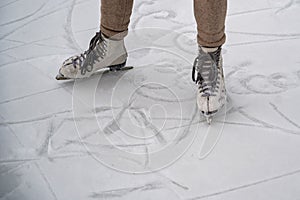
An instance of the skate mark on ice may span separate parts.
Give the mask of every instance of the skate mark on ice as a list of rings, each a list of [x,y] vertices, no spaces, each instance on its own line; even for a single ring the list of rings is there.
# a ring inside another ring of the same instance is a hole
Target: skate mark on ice
[[[103,129],[103,131],[104,133],[109,135],[114,133],[119,130],[121,130],[119,126],[119,122],[121,119],[123,115],[126,110],[131,107],[132,102],[131,102],[127,105],[123,106],[123,107],[119,113],[112,119],[112,121],[107,124]]]
[[[100,199],[107,199],[111,198],[122,197],[126,196],[126,195],[134,192],[156,190],[163,189],[164,187],[164,185],[160,182],[151,182],[144,185],[135,187],[120,188],[98,192],[93,192],[90,196],[91,198]]]
[[[94,129],[96,130],[88,131],[90,132],[83,136],[82,137],[81,135],[79,140],[75,139],[71,139],[65,140],[65,142],[61,145],[57,147],[52,147],[53,150],[56,151],[62,150],[71,145],[79,146],[77,147],[82,147],[82,145],[86,146],[90,148],[96,148],[98,147],[102,149],[113,149],[116,147],[124,149],[125,148],[140,147],[148,145],[151,145],[151,143],[140,143],[122,144],[115,144],[111,145],[105,144],[97,144],[86,141],[88,139],[92,136],[94,136],[98,133],[99,134],[103,134],[103,133],[98,127]],[[111,117],[107,117],[110,119],[111,119]],[[93,117],[90,118],[94,118],[94,115]],[[58,129],[58,127],[55,128]],[[84,119],[87,120],[89,119]]]
[[[71,145],[77,145],[81,146],[83,145],[81,144],[89,146],[88,145],[88,143],[83,140],[85,140],[91,137],[92,136],[93,136],[99,132],[98,127],[96,130],[88,131],[90,132],[83,136],[82,137],[81,135],[79,140],[73,139],[69,139],[65,140],[63,144],[59,146],[55,147],[52,147],[54,151],[58,151],[63,149]]]
[[[7,38],[7,37],[30,24],[43,18],[60,11],[61,10],[66,9],[64,8],[68,8],[68,6],[66,6],[64,7],[59,8],[49,11],[50,12],[46,12],[24,23],[19,26],[18,26],[10,31],[0,36],[0,40]]]
[[[10,42],[19,43],[20,45],[0,50],[0,53],[6,52],[6,51],[10,50],[19,49],[17,48],[33,45],[39,46],[52,47],[56,48],[69,50],[70,48],[71,47],[67,47],[63,44],[60,45],[62,46],[55,45],[51,45],[40,43],[38,42],[45,42],[52,39],[64,38],[65,33],[60,33],[60,34],[48,37],[43,38],[41,39],[29,41],[30,42],[24,41],[13,39],[9,39],[7,38],[2,40]],[[56,54],[61,55],[66,53],[61,53],[59,52]],[[80,33],[80,31],[76,31],[73,33]],[[68,53],[71,54],[76,53],[72,51],[72,52]],[[91,29],[94,30],[96,30],[96,28]],[[75,49],[77,53],[77,49]]]
[[[185,186],[181,184],[176,181],[170,179],[171,183],[184,190],[189,190],[189,187]]]
[[[60,127],[64,125],[65,122],[69,121],[73,122],[74,121],[81,121],[85,120],[94,119],[95,117],[94,115],[90,116],[91,115],[86,116],[82,116],[74,117],[73,116],[69,117],[62,117],[59,119],[60,116],[61,115],[68,114],[73,112],[73,110],[66,110],[64,111],[57,112],[55,113],[49,114],[26,120],[14,121],[4,121],[0,122],[0,126],[6,126],[20,124],[34,123],[42,121],[50,120],[54,119],[56,120],[60,119],[59,120],[59,123],[54,126],[53,130],[53,134],[54,134],[58,131]],[[95,108],[96,112],[96,114],[110,110],[114,109],[118,109],[121,107],[113,107],[107,106],[103,106],[101,107],[97,107]],[[107,118],[110,118],[108,115]]]
[[[172,99],[164,98],[156,96],[153,96],[152,94],[152,96],[142,91],[143,88],[146,88],[143,86],[141,86],[139,90],[136,90],[136,93],[143,97],[156,101],[167,102],[171,103],[174,102],[178,102],[178,101],[182,102],[194,100],[194,97],[187,98],[183,99],[174,99],[176,100]]]
[[[64,110],[66,111],[62,111],[54,113],[53,113],[38,117],[30,119],[17,121],[8,121],[0,122],[0,126],[3,126],[13,124],[11,125],[17,124],[21,124],[30,123],[46,120],[52,117],[60,114],[71,113],[72,113],[72,110]]]
[[[234,43],[230,44],[230,43],[225,46],[229,46],[227,47],[235,46],[243,46],[245,45],[260,44],[275,42],[278,42],[292,40],[299,40],[300,38],[300,37],[295,37],[293,38],[277,39],[261,40],[248,42]]]
[[[51,143],[51,139],[53,135],[55,130],[54,123],[54,118],[52,118],[49,123],[48,126],[49,126],[45,137],[44,141],[39,149],[35,150],[37,151],[37,155],[41,157],[44,156],[48,157],[47,156],[49,155]]]
[[[288,122],[299,129],[300,129],[300,126],[289,118],[283,113],[281,112],[275,104],[271,103],[269,103],[276,112],[283,118]]]
[[[196,105],[195,106],[194,111],[191,118],[188,123],[188,124],[183,126],[183,127],[185,126],[184,130],[183,130],[182,134],[178,135],[176,139],[175,137],[176,144],[177,144],[185,138],[186,138],[189,133],[192,133],[190,132],[191,126],[192,126],[194,121],[196,118],[197,114],[199,114],[199,111]],[[198,123],[197,121],[196,123]]]
[[[227,116],[229,116],[232,114],[240,113],[241,114],[249,120],[255,123],[251,123],[241,122],[228,121],[228,119],[225,121],[213,120],[217,123],[222,123],[239,126],[243,126],[259,128],[265,128],[270,129],[279,130],[285,133],[297,135],[300,135],[300,131],[293,130],[285,128],[280,127],[266,122],[258,119],[249,114],[244,111],[244,107],[238,106],[240,107],[233,107],[227,112]]]
[[[3,62],[0,66],[0,68],[8,67],[6,66],[18,63],[23,63],[24,65],[24,62],[28,62],[34,60],[44,58],[48,58],[52,56],[63,55],[69,55],[69,53],[53,53],[49,54],[45,54],[37,56],[33,56],[25,58],[21,58],[21,59],[14,57],[15,60],[13,61],[8,62],[4,63]]]
[[[23,143],[22,144],[21,140],[16,133],[11,127],[9,124],[5,124],[5,119],[0,113],[0,118],[2,119],[0,123],[0,127],[2,122],[4,124],[1,126],[6,126],[9,130],[10,132],[16,140],[18,144],[22,147],[25,147]]]
[[[30,24],[34,22],[42,19],[58,12],[65,9],[70,9],[70,5],[63,5],[65,4],[69,4],[69,0],[64,0],[66,1],[60,2],[60,3],[58,6],[54,6],[56,7],[50,9],[46,8],[43,13],[30,20],[26,22],[6,33],[1,36],[0,35],[0,40],[7,38],[7,37]],[[74,6],[80,4],[84,2],[82,1],[75,3]]]
[[[189,190],[189,187],[180,183],[169,177],[164,174],[163,174],[159,171],[155,171],[155,174],[160,177],[166,180],[164,184],[166,185],[170,184],[168,185],[173,185],[177,187],[186,191],[187,190]]]
[[[275,14],[279,14],[280,12],[284,12],[283,11],[288,9],[291,8],[291,7],[297,5],[295,4],[299,4],[299,1],[295,0],[290,0],[280,8],[277,10],[276,10]]]
[[[1,165],[6,164],[17,163],[21,162],[21,163],[29,161],[36,161],[40,159],[41,158],[34,157],[33,158],[29,158],[15,159],[4,159],[0,160],[0,163]]]
[[[37,95],[46,93],[54,91],[60,89],[62,89],[62,87],[55,87],[57,88],[53,88],[37,92],[22,96],[6,100],[5,100],[1,102],[0,101],[0,105],[3,104],[10,103],[15,101],[22,100],[26,98],[32,97]]]
[[[35,165],[38,170],[38,172],[39,172],[47,187],[54,198],[56,200],[58,200],[58,198],[55,192],[54,191],[54,190],[49,181],[45,173],[43,172],[38,163],[35,163]]]
[[[10,191],[3,193],[5,194],[0,194],[1,199],[10,199],[9,196],[13,194],[25,184],[26,183],[23,182],[19,183],[15,183],[18,185],[15,185]]]
[[[237,94],[241,94],[245,95],[250,94],[266,94],[268,95],[273,94],[277,94],[288,91],[287,90],[296,88],[300,86],[300,79],[298,75],[299,71],[289,73],[291,74],[279,73],[273,73],[269,75],[256,74],[252,74],[242,66],[236,66],[232,71],[228,73],[226,77],[227,83],[227,87],[232,93]],[[264,88],[259,86],[261,85],[257,84],[258,80],[264,84]]]
[[[133,110],[140,115],[139,116],[143,119],[140,121],[144,126],[144,127],[152,131],[160,143],[167,143],[167,141],[164,137],[161,131],[162,130],[160,130],[151,122],[150,122],[148,118],[143,111],[139,110],[135,110],[137,109]]]
[[[82,50],[79,45],[75,38],[72,26],[72,16],[74,8],[76,4],[76,0],[73,0],[70,7],[69,6],[68,11],[66,23],[64,26],[66,33],[65,39],[67,40],[67,45],[74,50],[78,51],[82,51]]]
[[[169,22],[174,23],[177,25],[172,27],[175,28],[172,30],[177,30],[184,26],[182,23],[178,23],[175,19],[177,15],[176,14],[173,10],[156,10],[158,11],[153,11],[146,13],[142,14],[141,16],[136,18],[132,23],[131,27],[133,28],[131,29],[136,29],[136,26],[137,28],[139,24],[142,24],[142,21],[145,20],[149,17],[149,18],[151,17],[157,20],[158,19],[164,20],[168,20]]]
[[[120,149],[124,149],[129,148],[127,149],[132,149],[132,147],[145,147],[145,146],[153,144],[154,143],[143,143],[125,144],[115,144],[111,145],[103,144],[96,144],[84,141],[74,140],[67,140],[65,144],[64,145],[60,147],[55,149],[55,150],[59,150],[64,148],[70,145],[77,145],[81,146],[84,145],[88,147],[95,148],[93,147],[98,147],[102,149],[115,149],[113,148],[118,147]]]
[[[256,186],[258,185],[267,183],[290,176],[296,175],[300,173],[300,169],[293,171],[282,174],[268,178],[260,180],[250,183],[227,189],[217,192],[200,196],[195,197],[186,199],[187,200],[195,200],[204,199],[217,196],[244,189]]]
[[[58,159],[77,158],[85,157],[89,157],[92,155],[101,155],[98,151],[96,152],[88,151],[90,152],[84,151],[64,151],[64,154],[57,155],[51,156],[52,155],[46,156],[47,159],[51,160],[49,161],[54,161]],[[41,159],[46,157],[43,156],[41,157],[37,157],[18,159],[12,159],[0,160],[0,165],[4,165],[18,163],[30,163],[41,160]],[[130,160],[128,158],[124,158],[122,159],[126,159]],[[68,153],[70,154],[65,154]]]
[[[45,1],[43,4],[34,11],[27,15],[17,19],[11,20],[11,21],[0,24],[1,27],[12,24],[18,22],[25,20],[28,18],[29,18],[35,15],[36,14],[45,7],[48,2],[49,1]]]
[[[214,125],[209,125],[206,132],[202,143],[200,147],[200,151],[198,153],[198,157],[201,161],[202,160],[209,156],[214,149],[217,145],[222,135],[224,129],[226,118],[227,120],[227,110],[231,111],[230,112],[229,114],[233,113],[233,108],[231,105],[231,99],[227,96],[225,96],[225,105],[212,117],[215,118],[221,118],[221,122]]]
[[[14,0],[16,1],[12,1],[2,5],[0,5],[0,9],[1,9],[15,3],[21,0]]]
[[[18,49],[22,47],[27,47],[28,45],[28,48],[32,48],[32,46],[46,47],[51,48],[56,48],[60,50],[67,50],[71,49],[65,46],[52,45],[40,43],[38,42],[47,41],[48,39],[41,40],[38,40],[29,42],[25,42],[19,45],[15,46],[0,50],[0,54],[1,52],[2,54],[8,51]],[[73,52],[68,53],[66,52],[57,52],[57,55],[65,55],[73,53]],[[3,64],[7,65],[10,64],[17,63],[18,60],[19,62],[19,59],[13,62],[9,62]],[[4,39],[5,40],[9,41],[10,40]],[[10,56],[7,54],[6,54],[6,55]]]
[[[228,17],[242,15],[247,14],[251,14],[259,12],[262,12],[270,10],[274,10],[274,8],[261,8],[257,9],[249,10],[238,12],[230,13],[227,15]]]
[[[256,118],[247,113],[241,109],[238,109],[238,112],[251,121],[255,122],[255,123],[259,124],[265,128],[276,129],[281,131],[287,133],[295,135],[300,135],[300,131],[289,130],[289,129],[284,128],[274,125],[271,124]]]
[[[208,121],[205,119],[201,119],[199,120],[198,120],[194,122],[181,125],[177,126],[170,127],[165,129],[166,131],[171,130],[175,130],[181,128],[186,128],[190,127],[194,125],[197,125]]]
[[[14,166],[6,168],[8,169],[2,170],[1,167],[2,169],[3,167],[3,165],[0,165],[0,170],[1,168],[0,177],[1,176],[5,176],[5,175],[13,173],[18,170],[22,168],[28,164],[28,162],[19,162],[21,163],[13,164]]]
[[[150,160],[150,156],[149,149],[147,145],[144,145],[145,154],[144,152],[145,158],[144,167],[145,167],[149,166]]]
[[[262,125],[254,124],[247,123],[237,122],[232,122],[228,121],[222,122],[224,121],[213,120],[217,123],[224,123],[230,125],[235,125],[242,126],[253,127],[264,128],[268,128],[270,127],[266,127]]]
[[[149,0],[151,1],[144,1],[136,2],[136,4],[133,8],[134,12],[136,16],[136,17],[131,20],[130,26],[131,26],[133,30],[136,29],[137,25],[139,22],[140,18],[143,18],[145,14],[146,16],[147,14],[148,13],[143,13],[140,11],[143,6],[151,5],[155,4],[155,1],[153,0]]]
[[[268,33],[252,32],[248,32],[232,31],[226,31],[229,33],[244,35],[257,36],[274,37],[287,37],[291,39],[290,37],[296,38],[296,37],[300,36],[300,33]]]

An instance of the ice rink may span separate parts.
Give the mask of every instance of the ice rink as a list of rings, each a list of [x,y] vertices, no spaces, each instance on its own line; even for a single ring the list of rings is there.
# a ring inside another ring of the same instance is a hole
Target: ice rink
[[[223,48],[224,67],[228,96],[226,105],[209,126],[196,108],[196,97],[197,88],[191,80],[192,64],[197,53],[196,32],[192,0],[135,0],[128,36],[125,40],[129,56],[127,66],[134,66],[132,70],[110,73],[105,72],[87,79],[74,81],[56,81],[55,77],[63,60],[88,48],[89,41],[99,29],[100,5],[99,0],[1,0],[0,7],[0,200],[100,200],[104,199],[141,200],[202,200],[300,200],[300,0],[229,0],[226,27],[227,40]]]

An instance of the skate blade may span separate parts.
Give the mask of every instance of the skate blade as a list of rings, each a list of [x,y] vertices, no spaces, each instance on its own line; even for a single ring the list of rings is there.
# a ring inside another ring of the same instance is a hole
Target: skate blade
[[[217,110],[213,111],[207,113],[203,111],[201,111],[202,115],[203,116],[204,116],[208,125],[211,125],[213,116],[219,111]]]
[[[208,125],[211,125],[212,120],[212,116],[207,116],[206,119]]]
[[[64,75],[60,74],[59,74],[55,77],[57,81],[58,80],[72,80],[88,78],[95,75],[101,74],[105,74],[111,72],[125,71],[135,68],[132,66],[128,66],[124,67],[109,67],[102,69],[101,69],[98,71],[97,71],[90,76],[89,77],[77,78],[72,78],[64,77]]]
[[[217,110],[207,112],[201,111],[202,115],[203,116],[204,116],[209,126],[210,125],[211,125],[213,118],[218,116],[220,114],[226,112],[225,110],[224,112],[224,108],[225,106],[226,108],[225,103],[222,107]],[[227,106],[228,108],[228,105]]]
[[[124,71],[128,70],[133,69],[133,66],[126,66],[122,67],[109,67],[109,70],[108,71],[116,72],[119,71]]]
[[[55,77],[57,81],[58,80],[70,80],[70,78],[65,77],[61,74],[59,74]]]

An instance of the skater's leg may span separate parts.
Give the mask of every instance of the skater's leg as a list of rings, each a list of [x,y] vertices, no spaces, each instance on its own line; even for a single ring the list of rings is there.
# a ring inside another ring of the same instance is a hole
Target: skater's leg
[[[100,69],[107,68],[114,71],[119,70],[125,66],[127,58],[127,53],[124,42],[124,38],[127,34],[133,4],[133,0],[101,0],[101,31],[96,33],[96,35],[91,39],[89,47],[86,51],[73,56],[65,60],[59,70],[59,73],[56,79],[61,80],[67,79],[84,78],[88,77],[95,73]]]
[[[127,35],[128,27],[130,21],[130,17],[132,12],[133,2],[133,0],[101,0],[101,28],[100,26],[101,31],[105,36],[109,37],[113,37],[113,36],[117,39],[122,39]]]
[[[198,30],[197,40],[199,47],[198,55],[195,60],[192,73],[193,75],[193,79],[198,86],[197,103],[199,109],[207,119],[209,125],[211,121],[211,117],[221,109],[225,103],[226,93],[224,77],[223,73],[222,60],[221,47],[225,42],[226,37],[224,32],[225,26],[225,21],[227,6],[227,0],[194,0],[194,12],[197,25],[197,32]]]
[[[197,38],[198,43],[200,46],[211,47],[219,47],[225,43],[225,35],[224,31],[225,27],[225,20],[227,8],[227,0],[194,0],[194,13],[197,24],[197,29],[198,33]]]

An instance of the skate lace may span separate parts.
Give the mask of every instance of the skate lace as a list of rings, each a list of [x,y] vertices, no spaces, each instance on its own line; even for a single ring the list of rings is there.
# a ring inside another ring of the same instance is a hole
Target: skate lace
[[[199,56],[195,59],[192,72],[192,79],[195,83],[199,85],[199,92],[202,93],[202,96],[216,96],[216,92],[219,90],[220,84],[220,76],[218,76],[218,73],[220,73],[220,68],[219,70],[218,65],[220,58],[221,48],[217,48],[219,49],[214,52],[208,53],[203,52],[203,51],[200,47],[199,52]]]
[[[105,39],[103,37],[101,33],[102,32],[97,32],[95,36],[91,39],[88,50],[85,51],[81,54],[72,59],[72,61],[74,68],[78,68],[76,67],[79,66],[80,71],[83,76],[84,74],[85,76],[86,72],[90,72],[93,70],[93,66],[96,62],[96,61],[100,62],[100,59],[103,59],[106,54],[107,49],[107,43]],[[95,49],[95,48],[98,43],[98,48]],[[92,50],[96,49],[95,50],[95,51]]]

